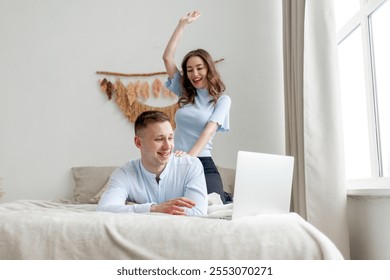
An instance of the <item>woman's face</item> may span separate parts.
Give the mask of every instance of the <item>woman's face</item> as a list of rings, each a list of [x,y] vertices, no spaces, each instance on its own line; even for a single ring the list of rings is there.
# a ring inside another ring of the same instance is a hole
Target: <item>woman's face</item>
[[[207,77],[208,69],[203,60],[198,56],[193,56],[188,59],[186,68],[187,74],[188,77],[194,87],[198,89],[202,89],[207,88],[208,84]]]

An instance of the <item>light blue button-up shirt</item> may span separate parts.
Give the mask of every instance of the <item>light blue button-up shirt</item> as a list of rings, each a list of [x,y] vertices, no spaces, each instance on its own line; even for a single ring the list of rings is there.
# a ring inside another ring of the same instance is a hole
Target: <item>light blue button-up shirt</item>
[[[172,154],[170,160],[161,174],[159,182],[156,179],[156,174],[150,172],[145,169],[140,159],[130,161],[114,171],[110,177],[107,190],[100,199],[96,211],[145,213],[150,211],[150,207],[154,204],[159,204],[178,197],[186,197],[194,201],[197,205],[192,208],[184,208],[187,215],[206,215],[208,206],[206,182],[203,167],[199,159],[191,156],[177,157]],[[126,201],[136,202],[136,205],[125,205]]]

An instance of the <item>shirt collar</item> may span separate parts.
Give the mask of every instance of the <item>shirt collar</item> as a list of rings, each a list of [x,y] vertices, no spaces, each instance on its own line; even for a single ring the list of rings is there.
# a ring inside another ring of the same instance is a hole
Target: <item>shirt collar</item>
[[[204,88],[199,88],[201,89],[197,89],[197,93],[199,94],[203,94],[201,95],[207,94],[208,95],[209,94],[208,89]]]
[[[151,179],[156,179],[156,174],[148,171],[143,165],[142,162],[141,158],[139,161],[140,165],[140,169],[142,173],[142,174]],[[159,180],[164,179],[165,176],[167,176],[168,172],[169,169],[172,164],[173,159],[174,155],[175,154],[172,154],[167,164],[162,172],[159,177],[161,179]]]

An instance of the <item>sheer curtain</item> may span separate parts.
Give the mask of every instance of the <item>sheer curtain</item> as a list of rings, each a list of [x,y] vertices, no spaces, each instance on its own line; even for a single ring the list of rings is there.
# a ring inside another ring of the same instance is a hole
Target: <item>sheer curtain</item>
[[[295,157],[295,164],[292,201],[292,210],[298,213],[330,238],[339,249],[345,258],[349,260],[349,242],[347,216],[347,199],[345,183],[341,120],[341,110],[339,90],[337,46],[334,19],[333,0],[283,0],[283,24],[285,95],[286,133],[286,153]]]

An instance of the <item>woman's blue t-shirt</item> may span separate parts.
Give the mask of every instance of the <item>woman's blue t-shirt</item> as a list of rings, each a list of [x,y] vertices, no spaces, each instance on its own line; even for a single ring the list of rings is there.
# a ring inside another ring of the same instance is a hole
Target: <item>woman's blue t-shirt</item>
[[[207,89],[197,89],[197,94],[195,97],[195,103],[187,104],[177,110],[175,117],[176,126],[174,139],[175,145],[175,150],[181,150],[187,152],[192,148],[206,126],[208,122],[214,122],[218,124],[218,128],[217,131],[227,131],[230,129],[229,124],[229,114],[231,103],[230,97],[226,95],[222,95],[218,100],[216,104],[210,102],[212,99]],[[180,97],[182,93],[180,82],[181,76],[180,72],[177,71],[172,79],[168,79],[165,85],[168,89]],[[201,157],[210,157],[211,155],[213,136],[198,156]]]

